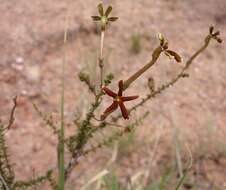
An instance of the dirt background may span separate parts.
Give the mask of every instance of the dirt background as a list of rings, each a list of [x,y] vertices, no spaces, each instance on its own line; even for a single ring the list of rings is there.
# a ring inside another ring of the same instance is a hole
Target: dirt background
[[[11,158],[15,166],[17,178],[22,179],[41,174],[48,168],[55,167],[56,161],[56,138],[46,127],[33,108],[32,102],[36,103],[45,113],[52,113],[57,121],[60,96],[60,78],[63,49],[64,19],[66,10],[69,10],[69,38],[67,46],[66,87],[66,113],[67,121],[71,121],[78,106],[81,113],[85,113],[87,106],[91,100],[86,87],[79,81],[77,75],[83,69],[88,69],[95,79],[95,67],[99,46],[99,37],[96,26],[89,17],[97,14],[96,6],[100,1],[92,0],[37,0],[33,1],[21,0],[0,0],[0,10],[1,14],[0,23],[0,84],[1,88],[0,103],[0,117],[6,123],[12,104],[12,99],[15,95],[19,95],[19,106],[16,113],[16,119],[13,129],[7,132],[7,139],[10,148]],[[225,140],[226,128],[226,62],[225,43],[220,45],[213,41],[205,52],[197,59],[189,70],[190,78],[182,80],[137,111],[134,117],[142,114],[145,110],[149,110],[151,114],[139,128],[136,133],[136,142],[124,152],[122,151],[115,162],[117,174],[124,181],[144,168],[153,172],[151,180],[158,179],[164,169],[164,163],[171,163],[175,158],[175,134],[181,145],[182,162],[186,164],[188,157],[185,144],[189,146],[192,151],[194,159],[193,172],[203,162],[197,189],[207,189],[212,186],[221,189],[226,188],[226,163],[225,159],[226,147]],[[110,25],[107,31],[104,52],[106,56],[106,72],[113,72],[116,78],[112,84],[113,88],[119,79],[125,79],[150,59],[152,50],[157,46],[156,32],[160,32],[166,36],[169,42],[169,47],[182,55],[185,62],[193,52],[199,48],[208,32],[209,25],[213,24],[220,30],[222,39],[226,38],[226,0],[133,0],[105,0],[104,4],[112,4],[114,8],[112,15],[119,16],[119,21]],[[142,99],[147,93],[147,79],[150,75],[155,79],[156,85],[160,85],[174,76],[184,63],[177,64],[162,55],[157,64],[128,89],[128,94],[139,94]],[[83,160],[74,175],[78,181],[71,180],[70,185],[81,185],[105,167],[105,163],[111,158],[111,150],[109,148]],[[141,47],[140,53],[135,55],[130,51],[133,35],[140,35]],[[155,140],[157,135],[161,136],[152,164],[147,166],[152,153]],[[191,173],[190,181],[197,178]],[[134,103],[128,103],[129,108]]]

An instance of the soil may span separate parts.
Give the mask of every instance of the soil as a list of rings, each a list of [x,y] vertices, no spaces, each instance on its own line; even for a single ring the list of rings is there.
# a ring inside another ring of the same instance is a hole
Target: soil
[[[43,174],[47,168],[56,168],[56,138],[47,127],[34,109],[32,103],[36,104],[45,113],[52,113],[54,120],[58,122],[59,116],[60,84],[63,52],[63,40],[65,24],[65,17],[68,9],[69,38],[66,46],[67,52],[65,99],[66,117],[67,122],[71,122],[78,110],[83,117],[92,99],[85,85],[78,80],[78,73],[84,69],[88,69],[94,79],[99,77],[96,61],[99,49],[99,35],[95,24],[89,16],[97,14],[96,5],[100,2],[95,0],[64,0],[38,0],[34,1],[20,0],[0,1],[1,18],[0,23],[0,84],[1,88],[0,103],[0,117],[3,122],[7,123],[12,105],[13,96],[18,95],[18,106],[14,125],[6,134],[12,162],[16,171],[16,177],[21,180]],[[175,160],[175,142],[181,145],[182,161],[184,168],[188,160],[187,145],[191,149],[193,157],[193,167],[187,186],[198,179],[200,189],[207,189],[213,186],[220,189],[226,189],[226,173],[225,162],[226,144],[225,140],[226,130],[226,63],[226,43],[218,44],[213,40],[207,50],[195,60],[188,72],[190,77],[182,80],[137,111],[133,116],[137,117],[149,109],[150,114],[136,132],[136,138],[132,148],[119,154],[116,161],[117,174],[124,182],[136,173],[147,168],[156,138],[160,133],[160,140],[152,164],[148,170],[152,171],[151,181],[161,176],[166,164]],[[119,17],[119,21],[110,24],[106,34],[104,53],[106,58],[105,73],[111,72],[116,76],[111,86],[115,87],[118,80],[127,78],[151,58],[152,51],[159,44],[156,35],[159,31],[168,39],[170,48],[179,53],[183,58],[183,62],[179,64],[162,55],[157,64],[131,86],[126,93],[131,94],[139,94],[141,99],[148,93],[147,80],[151,75],[158,86],[175,76],[185,62],[203,43],[204,38],[208,33],[209,26],[213,25],[220,30],[222,39],[226,39],[226,0],[191,0],[187,1],[171,0],[132,0],[105,0],[103,4],[112,4],[114,8],[112,15]],[[76,177],[77,181],[71,180],[69,186],[80,186],[105,167],[107,161],[111,159],[111,149],[107,148],[83,159],[71,178]],[[133,35],[138,35],[141,43],[141,51],[136,55],[130,51]],[[74,131],[73,126],[69,126],[68,135]],[[140,100],[128,103],[129,107]],[[109,103],[105,100],[104,107]]]

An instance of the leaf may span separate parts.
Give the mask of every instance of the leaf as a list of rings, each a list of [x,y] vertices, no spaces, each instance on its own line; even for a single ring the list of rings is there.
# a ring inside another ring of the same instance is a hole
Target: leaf
[[[98,9],[100,16],[104,16],[104,12],[102,3],[101,2],[98,6]]]
[[[166,54],[167,53],[170,55],[174,57],[174,58],[177,62],[181,62],[182,61],[180,56],[175,52],[171,50],[166,50]]]
[[[111,190],[122,190],[121,186],[117,178],[114,174],[109,174],[111,175],[105,176],[104,181],[104,183],[106,187],[106,189]]]
[[[118,17],[110,17],[109,19],[108,17],[108,21],[114,22],[114,21],[118,20]]]
[[[97,16],[92,16],[90,17],[94,20],[92,21],[100,21],[101,19],[101,17]]]
[[[106,17],[108,17],[112,10],[112,6],[109,6],[106,11],[105,14]]]
[[[180,179],[179,182],[178,182],[176,187],[175,190],[179,190],[180,188],[183,184],[183,182],[184,182],[187,175],[187,171]]]

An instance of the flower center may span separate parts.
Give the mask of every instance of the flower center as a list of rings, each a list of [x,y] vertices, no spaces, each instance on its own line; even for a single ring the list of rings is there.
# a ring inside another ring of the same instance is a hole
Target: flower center
[[[108,20],[106,16],[102,16],[101,19],[101,21],[102,25],[106,25],[108,21]]]
[[[118,103],[119,102],[121,101],[121,96],[116,96],[115,99]]]

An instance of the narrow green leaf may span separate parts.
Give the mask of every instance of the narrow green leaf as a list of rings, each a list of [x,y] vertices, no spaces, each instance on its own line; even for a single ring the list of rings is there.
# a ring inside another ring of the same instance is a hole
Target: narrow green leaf
[[[186,172],[181,178],[178,183],[175,189],[175,190],[179,190],[181,186],[182,186],[184,181],[186,177],[186,173],[187,174]]]
[[[144,190],[158,190],[158,183],[156,182],[154,182],[150,184],[146,187],[145,188]]]
[[[159,183],[159,190],[164,190],[167,184],[169,179],[170,179],[172,172],[172,168],[170,168],[166,170],[164,174],[161,178],[160,182]]]

